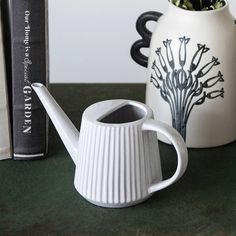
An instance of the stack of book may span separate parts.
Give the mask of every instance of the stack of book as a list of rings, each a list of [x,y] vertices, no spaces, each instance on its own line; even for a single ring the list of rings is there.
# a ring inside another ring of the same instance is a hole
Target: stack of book
[[[1,40],[0,53],[0,159],[13,158],[15,160],[27,160],[44,158],[47,153],[48,139],[48,120],[44,109],[36,94],[32,91],[31,84],[35,82],[40,82],[47,86],[49,77],[48,68],[48,4],[47,0],[38,1],[32,0],[1,0],[2,24],[2,37],[5,41]],[[5,57],[3,51],[3,44],[5,49]]]
[[[5,61],[3,43],[3,36],[2,23],[0,26],[0,34],[1,32],[0,39],[0,160],[7,159],[11,158],[11,150],[10,131],[10,122],[9,113],[7,84],[6,75]]]

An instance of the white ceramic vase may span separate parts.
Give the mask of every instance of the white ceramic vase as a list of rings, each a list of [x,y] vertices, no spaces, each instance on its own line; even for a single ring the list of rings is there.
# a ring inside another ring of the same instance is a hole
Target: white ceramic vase
[[[131,54],[134,60],[140,64],[148,67],[148,77],[146,93],[146,103],[151,107],[154,112],[154,117],[159,120],[173,126],[184,138],[188,147],[198,148],[220,146],[236,140],[236,108],[235,104],[236,98],[236,28],[234,20],[229,11],[229,6],[227,2],[225,6],[217,10],[203,11],[191,11],[182,9],[169,2],[168,10],[162,17],[160,13],[154,12],[143,13],[137,22],[137,28],[143,39],[136,42],[131,49]],[[156,28],[152,35],[151,42],[150,41],[151,32],[145,27],[148,20],[157,20]],[[150,54],[148,59],[139,51],[143,47],[148,47],[150,42]],[[162,141],[167,142],[166,138],[159,136]]]

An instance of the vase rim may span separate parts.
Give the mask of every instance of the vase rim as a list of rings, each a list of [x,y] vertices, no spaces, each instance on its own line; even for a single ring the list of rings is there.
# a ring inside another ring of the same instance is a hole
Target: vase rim
[[[224,11],[226,8],[227,10],[229,3],[228,5],[228,0],[223,0],[225,1],[225,5],[222,7],[218,9],[210,10],[204,10],[206,11],[199,10],[201,11],[194,10],[190,10],[184,9],[175,5],[170,1],[168,1],[169,5],[169,7],[171,7],[175,9],[176,11],[177,9],[185,13],[197,14],[201,15],[199,14],[204,14],[204,15],[208,14],[212,14]]]

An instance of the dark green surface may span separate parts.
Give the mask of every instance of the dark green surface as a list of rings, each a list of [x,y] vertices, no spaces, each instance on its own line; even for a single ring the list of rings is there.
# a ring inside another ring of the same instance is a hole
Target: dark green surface
[[[106,209],[93,206],[82,198],[73,187],[74,166],[52,126],[50,130],[49,153],[47,160],[22,162],[12,161],[0,161],[0,235],[82,235],[86,236],[90,235],[149,236],[155,235],[160,236],[210,236],[214,235],[219,236],[236,236],[236,143],[219,148],[203,150],[189,150],[189,165],[186,173],[180,181],[168,188],[155,194],[152,198],[140,205],[124,209]],[[82,111],[89,105],[97,101],[114,98],[129,98],[144,101],[144,85],[52,85],[51,89],[54,96],[79,128]],[[175,152],[171,147],[160,142],[164,176],[167,177],[174,173],[176,162]]]

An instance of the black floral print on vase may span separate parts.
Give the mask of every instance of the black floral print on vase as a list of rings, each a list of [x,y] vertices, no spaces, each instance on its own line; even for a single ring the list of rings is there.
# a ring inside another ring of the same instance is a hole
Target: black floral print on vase
[[[206,45],[198,44],[196,51],[193,55],[189,66],[186,65],[187,59],[187,46],[191,39],[184,36],[184,37],[179,38],[180,43],[178,53],[178,64],[175,60],[171,46],[172,40],[168,39],[163,42],[165,52],[163,53],[161,48],[157,48],[156,52],[156,58],[152,63],[150,81],[156,89],[160,90],[160,95],[169,105],[172,117],[172,126],[181,134],[186,142],[186,131],[189,118],[194,107],[201,105],[208,99],[224,98],[224,88],[214,90],[214,85],[224,82],[223,76],[220,70],[214,75],[216,76],[208,77],[209,72],[211,71],[220,64],[218,58],[214,57],[206,64],[202,66],[201,61],[205,54],[210,50]]]

